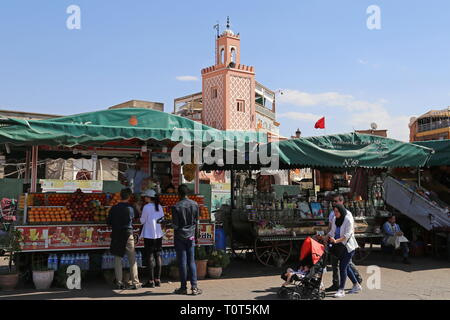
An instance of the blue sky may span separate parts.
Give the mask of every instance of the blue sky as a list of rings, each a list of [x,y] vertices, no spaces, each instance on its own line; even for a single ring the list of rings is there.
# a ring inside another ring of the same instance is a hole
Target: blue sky
[[[278,117],[283,135],[290,136],[299,127],[304,136],[348,132],[354,129],[367,129],[373,121],[381,128],[387,128],[391,137],[407,140],[409,117],[420,115],[431,109],[442,109],[450,104],[450,19],[450,2],[443,0],[418,1],[410,0],[366,0],[224,1],[168,1],[44,0],[38,1],[2,0],[0,4],[0,108],[43,113],[68,114],[97,110],[132,99],[164,102],[166,111],[172,111],[174,98],[201,90],[201,81],[179,81],[178,76],[200,77],[200,70],[214,63],[214,25],[218,20],[223,28],[229,14],[233,29],[241,34],[241,63],[255,66],[257,80],[272,89],[282,89],[284,94],[278,97]],[[66,29],[67,7],[73,3],[81,8],[81,30]],[[368,30],[366,9],[371,5],[378,5],[381,10],[381,30]],[[327,131],[313,129],[314,123],[320,116],[326,116]]]

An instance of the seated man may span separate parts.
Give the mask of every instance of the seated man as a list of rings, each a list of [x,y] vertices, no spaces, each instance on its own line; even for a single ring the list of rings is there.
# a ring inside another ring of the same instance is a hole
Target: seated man
[[[383,228],[384,237],[382,243],[383,247],[389,250],[395,250],[401,247],[402,251],[403,259],[403,263],[410,264],[410,262],[408,259],[409,254],[408,239],[405,237],[398,224],[396,224],[396,218],[393,214],[384,224],[382,230]]]

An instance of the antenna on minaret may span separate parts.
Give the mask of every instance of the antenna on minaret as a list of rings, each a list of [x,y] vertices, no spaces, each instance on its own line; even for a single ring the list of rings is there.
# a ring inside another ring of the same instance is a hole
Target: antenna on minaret
[[[214,25],[213,28],[217,30],[217,39],[215,39],[216,55],[215,54],[216,58],[215,56],[216,64],[218,64],[219,63],[218,58],[218,53],[217,40],[220,36],[220,32],[219,30],[220,26],[218,21],[215,21],[218,23]]]
[[[230,29],[230,23],[229,16],[227,16],[227,29]]]

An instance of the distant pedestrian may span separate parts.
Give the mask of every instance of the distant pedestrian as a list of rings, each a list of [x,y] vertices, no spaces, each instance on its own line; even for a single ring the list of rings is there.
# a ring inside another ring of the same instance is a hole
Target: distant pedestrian
[[[142,286],[152,288],[156,287],[160,287],[161,283],[160,279],[162,266],[161,257],[163,232],[161,226],[161,221],[164,217],[163,207],[159,203],[159,199],[154,190],[147,190],[142,194],[145,204],[140,220],[143,226],[141,238],[144,238],[144,246],[146,254],[148,258],[149,275],[149,279],[147,283]]]
[[[189,191],[188,187],[185,185],[181,185],[178,189],[180,200],[172,209],[172,222],[174,230],[174,240],[176,253],[179,266],[181,286],[173,292],[176,294],[187,294],[187,274],[189,270],[189,277],[191,285],[191,290],[193,295],[198,295],[202,293],[202,290],[197,287],[197,273],[194,254],[196,229],[199,217],[199,208],[197,203],[187,198]]]
[[[131,196],[131,189],[123,189],[120,193],[121,201],[111,208],[107,220],[107,224],[112,227],[110,251],[115,258],[115,272],[117,289],[126,289],[126,288],[123,282],[122,261],[123,255],[127,254],[130,267],[131,285],[130,289],[139,289],[141,285],[138,278],[138,272],[136,260],[135,247],[133,233],[134,208],[128,203]]]

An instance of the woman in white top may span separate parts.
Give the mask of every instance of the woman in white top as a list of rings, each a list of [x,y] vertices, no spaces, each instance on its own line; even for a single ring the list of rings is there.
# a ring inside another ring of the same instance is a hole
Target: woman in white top
[[[336,204],[333,207],[335,217],[332,218],[331,229],[328,235],[328,242],[333,246],[332,250],[339,260],[340,280],[339,290],[334,296],[339,298],[345,296],[344,289],[347,275],[353,283],[353,287],[350,293],[358,293],[362,288],[357,279],[353,271],[349,266],[349,264],[353,256],[358,245],[354,235],[354,221],[352,215],[347,213],[347,211],[344,206],[340,204]]]
[[[156,286],[159,287],[161,283],[160,281],[161,269],[162,265],[161,260],[162,240],[163,234],[160,222],[164,217],[163,207],[159,203],[159,199],[154,190],[147,190],[142,195],[146,204],[143,209],[140,221],[143,226],[140,237],[144,239],[144,246],[146,254],[148,258],[149,274],[150,277],[148,281],[144,286],[152,288]]]

